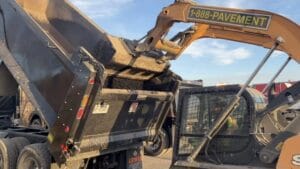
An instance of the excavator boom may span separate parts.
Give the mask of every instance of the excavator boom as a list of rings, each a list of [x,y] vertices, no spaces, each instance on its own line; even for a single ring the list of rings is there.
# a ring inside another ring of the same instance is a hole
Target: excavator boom
[[[155,26],[135,48],[136,52],[145,52],[153,50],[161,51],[166,54],[160,58],[163,61],[177,59],[188,46],[193,42],[202,38],[214,38],[240,42],[261,46],[270,49],[266,55],[249,78],[216,119],[214,123],[192,150],[183,163],[194,164],[199,160],[199,155],[203,152],[207,153],[208,148],[210,144],[221,130],[225,126],[231,115],[240,105],[241,97],[244,92],[271,56],[275,50],[280,50],[288,54],[289,56],[286,62],[270,82],[271,85],[288,63],[292,59],[300,64],[300,49],[297,44],[300,44],[300,29],[299,25],[288,19],[275,13],[258,10],[246,10],[205,6],[200,5],[190,0],[178,0],[169,6],[163,9],[159,15]],[[272,163],[278,159],[280,148],[273,149],[279,147],[281,142],[286,141],[285,133],[293,133],[292,135],[299,133],[299,129],[296,127],[299,123],[295,120],[282,132],[263,148],[259,152],[261,162],[268,164]],[[172,27],[176,22],[189,23],[195,24],[182,32],[180,32],[170,39],[165,38]]]
[[[155,48],[168,52],[168,59],[176,59],[192,42],[201,38],[216,38],[252,44],[267,48],[271,48],[278,37],[283,38],[284,42],[278,48],[278,49],[287,53],[291,58],[300,63],[300,48],[296,45],[300,44],[300,29],[299,25],[288,19],[275,13],[257,10],[244,10],[228,8],[224,8],[205,6],[199,5],[191,1],[178,1],[165,8],[164,8],[158,17],[156,25],[148,34],[143,42],[136,47],[137,51],[146,51]],[[185,31],[178,34],[170,40],[163,39],[175,22],[194,23],[194,26]]]

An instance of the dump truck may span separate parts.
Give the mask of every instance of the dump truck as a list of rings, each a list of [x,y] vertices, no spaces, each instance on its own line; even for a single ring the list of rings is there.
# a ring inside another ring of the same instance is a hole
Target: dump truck
[[[154,136],[163,123],[173,99],[173,92],[177,87],[177,76],[169,70],[169,64],[165,62],[158,62],[158,58],[162,56],[162,52],[152,51],[141,53],[134,52],[132,41],[110,35],[97,26],[69,2],[60,0],[0,0],[1,16],[0,40],[1,78],[1,96],[7,97],[16,95],[20,87],[48,126],[48,131],[13,125],[6,125],[1,127],[0,151],[1,159],[0,168],[6,169],[59,168],[101,168],[105,169],[142,168],[142,142]]]

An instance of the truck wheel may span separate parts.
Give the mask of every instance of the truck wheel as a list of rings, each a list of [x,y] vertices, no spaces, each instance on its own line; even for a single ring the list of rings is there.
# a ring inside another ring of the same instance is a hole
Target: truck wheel
[[[17,169],[50,169],[51,161],[51,157],[46,145],[46,144],[39,143],[37,144],[32,144],[25,147],[21,152],[18,159],[17,165]]]
[[[17,154],[19,154],[25,146],[29,145],[31,143],[28,141],[29,140],[23,137],[14,137],[16,138],[12,138],[11,141],[12,142],[15,144],[17,152]]]
[[[159,132],[157,137],[152,141],[146,141],[146,146],[145,144],[144,150],[146,155],[154,156],[158,156],[162,154],[163,154],[164,150],[166,150],[168,148],[169,144],[169,138],[167,133],[165,129],[162,128]]]
[[[3,169],[15,169],[16,167],[16,163],[18,156],[15,144],[13,142],[8,139],[0,139],[0,168]]]

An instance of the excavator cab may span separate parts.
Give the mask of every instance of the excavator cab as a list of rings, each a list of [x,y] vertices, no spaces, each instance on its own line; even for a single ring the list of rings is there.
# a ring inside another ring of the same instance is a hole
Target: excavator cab
[[[208,142],[203,151],[196,156],[195,163],[185,162],[185,159],[190,155],[207,133],[230,101],[241,88],[241,85],[232,85],[191,88],[187,88],[179,90],[179,96],[177,114],[177,124],[173,154],[172,169],[201,168],[231,169],[240,168],[245,169],[250,167],[257,168],[275,168],[278,156],[281,152],[277,152],[277,158],[272,163],[266,163],[261,155],[265,152],[272,152],[272,148],[267,146],[271,144],[277,136],[284,137],[291,137],[287,134],[280,136],[281,131],[283,131],[290,125],[300,116],[299,105],[299,83],[297,83],[285,90],[272,101],[268,103],[263,94],[255,89],[251,88],[247,88],[242,95],[239,105],[230,115],[225,124],[214,138]],[[298,130],[300,128],[295,126],[294,131]],[[292,103],[289,97],[293,98]],[[267,151],[264,146],[268,147]],[[281,138],[281,141],[286,139]]]
[[[179,97],[177,115],[177,122],[178,126],[176,132],[173,162],[173,168],[180,168],[183,164],[177,161],[186,159],[198,145],[199,141],[204,138],[207,133],[215,122],[218,117],[234,97],[236,93],[240,90],[241,86],[237,85],[229,85],[225,86],[217,86],[198,88],[191,88],[181,89],[179,92]],[[230,116],[216,137],[207,144],[203,152],[200,153],[196,158],[197,161],[202,161],[201,166],[208,168],[213,168],[213,166],[222,164],[226,165],[245,165],[251,163],[255,167],[255,149],[256,145],[251,133],[252,128],[255,124],[256,113],[261,111],[266,107],[266,103],[263,94],[252,88],[247,88],[241,97],[240,104],[234,112],[232,112]]]

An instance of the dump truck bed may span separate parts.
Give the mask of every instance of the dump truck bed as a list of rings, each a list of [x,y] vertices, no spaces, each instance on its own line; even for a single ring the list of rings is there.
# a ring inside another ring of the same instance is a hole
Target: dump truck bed
[[[168,67],[167,63],[157,62],[156,57],[160,53],[150,54],[141,54],[138,58],[131,54],[129,48],[126,44],[130,42],[109,35],[84,16],[67,1],[59,0],[1,0],[0,5],[2,12],[0,38],[0,56],[16,81],[46,121],[49,128],[48,140],[51,153],[57,163],[64,163],[71,156],[78,156],[82,153],[98,150],[99,154],[103,151],[114,150],[118,147],[126,147],[140,142],[154,135],[156,130],[162,125],[168,111],[170,104],[173,99],[172,88],[168,87],[161,90],[160,87],[155,87],[151,84],[147,85],[151,79],[163,73]],[[134,89],[109,86],[110,81],[116,79],[128,80],[142,85]]]

